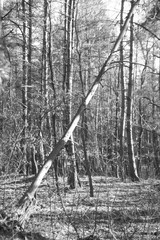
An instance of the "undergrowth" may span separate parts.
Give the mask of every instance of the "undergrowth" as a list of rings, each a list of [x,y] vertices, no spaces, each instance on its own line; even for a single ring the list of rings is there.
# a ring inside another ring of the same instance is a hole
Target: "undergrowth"
[[[75,190],[70,190],[66,185],[62,179],[59,179],[60,194],[58,196],[56,189],[54,179],[49,175],[42,183],[37,193],[37,206],[29,221],[26,225],[24,230],[20,230],[14,229],[9,232],[0,226],[0,239],[22,239],[29,240],[33,239],[54,240],[70,240],[74,239],[81,240],[105,240],[109,239],[120,240],[135,240],[160,239],[160,195],[159,190],[160,182],[157,180],[148,180],[137,183],[128,182],[124,183],[115,178],[93,177],[94,193],[94,197],[90,198],[89,193],[89,186],[85,176],[81,177],[82,187]],[[20,176],[0,177],[0,211],[9,214],[13,211],[13,207],[26,189],[31,183],[32,177],[28,178]]]

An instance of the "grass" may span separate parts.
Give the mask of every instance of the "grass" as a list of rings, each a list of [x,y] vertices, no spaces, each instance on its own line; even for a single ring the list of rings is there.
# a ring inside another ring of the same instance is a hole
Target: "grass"
[[[145,240],[160,239],[160,194],[159,190],[160,182],[156,180],[149,179],[138,183],[126,182],[122,182],[115,178],[107,178],[103,176],[93,177],[94,192],[95,196],[90,199],[89,192],[89,185],[86,177],[81,177],[82,187],[75,190],[71,190],[67,188],[62,179],[59,179],[60,191],[60,196],[57,196],[54,179],[49,175],[42,183],[37,193],[37,206],[29,221],[25,227],[25,239],[20,230],[18,234],[15,230],[6,234],[0,227],[0,239],[14,239],[18,240],[22,239],[29,240],[33,239],[52,240],[69,240],[86,239],[90,236],[89,240],[110,240],[108,239],[119,240],[121,239],[126,240]],[[14,206],[23,193],[31,183],[33,177],[27,178],[12,175],[12,176],[5,176],[0,178],[0,209],[8,213],[13,212]]]

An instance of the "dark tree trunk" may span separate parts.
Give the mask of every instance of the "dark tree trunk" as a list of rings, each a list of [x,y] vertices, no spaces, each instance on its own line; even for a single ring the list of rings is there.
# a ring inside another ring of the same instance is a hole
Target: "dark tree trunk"
[[[87,126],[87,119],[86,112],[85,110],[82,114],[82,125],[81,125],[82,127],[81,132],[82,140],[84,155],[85,161],[85,165],[86,171],[89,181],[90,193],[90,197],[93,197],[94,196],[93,187],[91,172],[90,165],[88,158],[87,149],[88,131]]]
[[[159,144],[158,135],[155,130],[152,130],[152,136],[153,146],[154,160],[155,176],[158,177],[160,177],[160,172],[159,161],[160,163],[159,158]]]

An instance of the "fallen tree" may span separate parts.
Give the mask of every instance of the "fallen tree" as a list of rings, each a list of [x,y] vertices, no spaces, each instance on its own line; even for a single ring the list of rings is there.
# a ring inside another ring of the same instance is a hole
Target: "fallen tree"
[[[127,16],[121,32],[120,33],[114,44],[108,57],[104,63],[101,69],[92,86],[88,92],[82,103],[79,107],[74,117],[67,130],[51,152],[46,158],[46,161],[38,173],[30,186],[21,198],[18,203],[16,207],[15,213],[16,219],[18,215],[18,221],[21,226],[23,226],[25,222],[30,216],[35,205],[35,199],[34,197],[36,192],[42,181],[42,180],[50,168],[57,156],[64,147],[76,127],[82,113],[94,95],[102,79],[102,77],[105,72],[107,67],[111,61],[113,53],[117,50],[122,39],[125,33],[128,26],[129,21],[133,13],[133,12],[139,1],[140,0],[137,0],[132,6]]]

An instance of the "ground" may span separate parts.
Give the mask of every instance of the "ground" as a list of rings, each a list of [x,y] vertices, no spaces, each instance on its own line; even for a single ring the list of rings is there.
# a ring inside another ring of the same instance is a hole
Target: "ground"
[[[54,178],[49,174],[43,181],[37,193],[37,205],[35,210],[30,219],[26,224],[24,230],[18,229],[10,231],[0,227],[0,240],[4,240],[13,239],[18,240],[22,239],[29,240],[75,240],[80,239],[93,240],[108,240],[112,239],[117,240],[131,240],[129,239],[143,240],[160,239],[160,181],[151,179],[134,183],[129,181],[123,182],[115,178],[108,178],[104,176],[93,176],[94,193],[94,197],[90,199],[88,181],[86,176],[81,177],[82,187],[75,190],[71,190],[64,183],[64,179],[59,178],[60,192],[60,196],[57,196]],[[13,175],[0,177],[0,211],[8,215],[14,211],[14,206],[27,188],[31,184],[33,177],[26,177]]]

